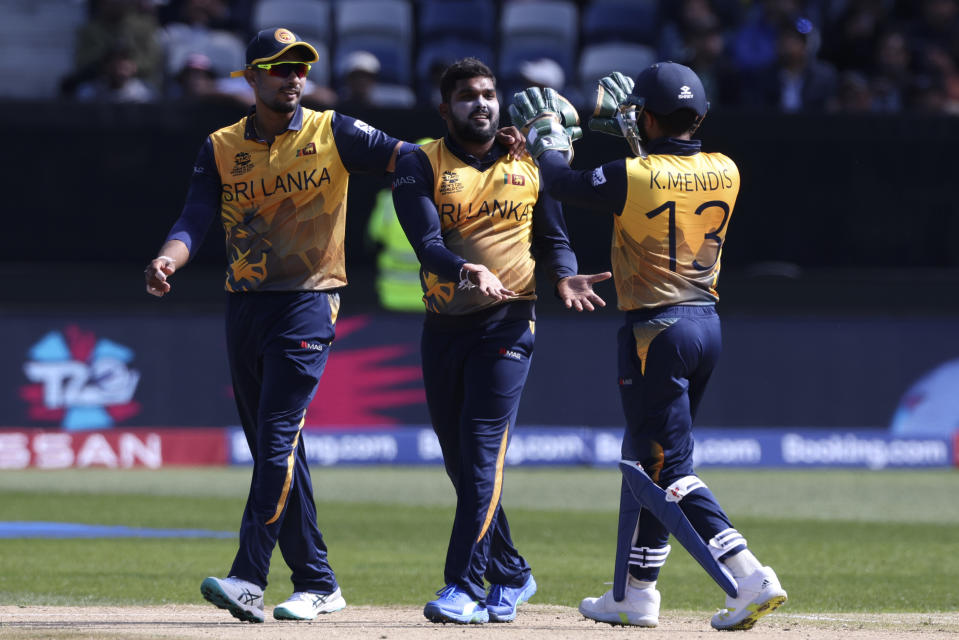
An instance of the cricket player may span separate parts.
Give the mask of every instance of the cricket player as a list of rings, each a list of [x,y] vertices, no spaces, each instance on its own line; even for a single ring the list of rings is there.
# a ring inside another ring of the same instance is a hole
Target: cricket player
[[[622,158],[587,171],[570,170],[564,151],[570,152],[572,141],[568,129],[579,121],[555,92],[533,88],[515,95],[512,110],[514,122],[528,127],[528,148],[538,162],[548,193],[560,201],[614,215],[611,258],[619,308],[625,312],[625,322],[618,335],[618,383],[627,424],[622,447],[623,484],[614,588],[599,598],[584,598],[579,609],[584,616],[598,621],[649,627],[658,625],[660,595],[655,583],[670,551],[667,538],[672,532],[728,593],[725,607],[710,620],[714,629],[748,629],[787,599],[774,570],[758,561],[710,491],[692,469],[692,422],[721,350],[720,324],[716,309],[720,257],[741,182],[734,162],[721,153],[702,153],[699,141],[691,138],[709,108],[702,83],[689,67],[664,61],[642,71],[635,82],[617,72],[601,80],[589,128],[626,137],[635,157]]]
[[[445,585],[424,608],[424,616],[433,622],[478,623],[513,621],[519,604],[528,600],[538,589],[528,563],[515,547],[501,501],[504,490],[504,461],[533,352],[535,325],[535,266],[543,266],[567,308],[591,310],[606,303],[592,291],[592,284],[612,274],[579,275],[559,204],[543,192],[539,172],[528,155],[518,158],[493,139],[500,116],[494,75],[486,65],[472,57],[453,63],[442,75],[440,114],[447,124],[447,135],[399,159],[393,183],[396,211],[405,232],[418,257],[426,311],[421,346],[423,374],[431,420],[442,449],[446,471],[455,488],[457,503],[444,571]]]
[[[204,598],[243,621],[264,622],[263,589],[267,586],[270,558],[277,543],[292,572],[293,596],[273,609],[274,619],[308,620],[343,608],[346,604],[327,556],[327,549],[317,523],[311,480],[301,435],[306,410],[315,393],[334,338],[339,299],[336,290],[347,284],[344,261],[344,233],[348,182],[351,172],[391,172],[399,152],[416,148],[355,119],[332,111],[315,112],[298,104],[307,74],[318,57],[315,48],[285,28],[261,30],[246,47],[246,68],[240,72],[255,93],[256,103],[245,118],[210,135],[199,151],[185,205],[159,253],[145,269],[147,292],[162,297],[171,291],[170,277],[186,264],[217,217],[225,230],[228,262],[225,281],[227,349],[236,403],[254,463],[250,490],[239,533],[239,548],[227,578],[208,577],[200,586]]]

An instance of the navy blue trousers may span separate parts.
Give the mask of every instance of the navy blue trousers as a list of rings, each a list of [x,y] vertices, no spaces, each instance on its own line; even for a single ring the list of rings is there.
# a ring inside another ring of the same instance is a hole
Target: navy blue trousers
[[[640,461],[644,469],[659,486],[665,488],[682,477],[694,474],[692,425],[708,382],[721,353],[721,334],[719,317],[713,306],[688,306],[678,305],[658,309],[627,312],[625,324],[618,332],[618,367],[620,395],[627,424],[622,447],[623,458]],[[688,494],[679,504],[698,533],[707,541],[717,533],[731,527],[729,520],[708,488]],[[656,549],[666,546],[668,532],[650,512],[641,510],[635,546]],[[639,568],[631,565],[630,573],[641,580],[655,580],[660,568]],[[624,501],[630,498],[624,491]]]
[[[484,577],[489,583],[518,587],[524,584],[530,573],[530,566],[514,546],[505,512],[500,502],[503,490],[505,455],[529,369],[534,344],[533,323],[527,319],[508,319],[466,329],[440,329],[424,327],[421,345],[426,398],[433,426],[442,449],[446,471],[456,490],[457,503],[444,571],[445,583],[458,585],[480,601],[485,600]]]
[[[227,348],[237,409],[253,459],[252,481],[240,529],[238,550],[230,574],[266,588],[271,555],[276,544],[292,571],[293,591],[333,592],[338,585],[327,559],[327,549],[318,526],[311,481],[301,430],[307,408],[315,394],[334,336],[334,323],[339,304],[338,295],[319,292],[260,292],[228,294],[226,321]]]

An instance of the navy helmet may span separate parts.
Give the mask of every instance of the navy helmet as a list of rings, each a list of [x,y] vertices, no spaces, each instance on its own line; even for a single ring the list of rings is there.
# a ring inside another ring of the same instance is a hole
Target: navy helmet
[[[700,119],[705,116],[709,106],[701,80],[693,70],[686,66],[673,62],[659,62],[642,71],[637,78],[629,102],[641,106],[658,115],[668,115],[680,109],[689,109],[695,112]]]

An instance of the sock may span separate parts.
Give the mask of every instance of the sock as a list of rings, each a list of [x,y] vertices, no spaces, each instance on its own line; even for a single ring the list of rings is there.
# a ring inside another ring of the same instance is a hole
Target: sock
[[[742,578],[750,575],[757,570],[762,568],[761,564],[755,556],[747,549],[736,554],[725,559],[723,563],[728,567],[735,578]]]
[[[646,581],[640,580],[630,575],[628,582],[629,586],[636,589],[645,589],[654,588],[656,584],[656,580],[650,581]]]

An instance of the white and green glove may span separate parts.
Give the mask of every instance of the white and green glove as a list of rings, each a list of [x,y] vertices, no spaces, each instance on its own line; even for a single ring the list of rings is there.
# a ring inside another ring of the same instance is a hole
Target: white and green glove
[[[573,155],[572,143],[582,137],[578,113],[569,101],[551,88],[532,87],[514,95],[509,111],[514,125],[520,128],[527,141],[527,150],[535,160],[546,150],[558,150],[564,152],[567,162],[571,162]]]
[[[624,137],[623,131],[616,117],[634,86],[634,81],[620,72],[613,72],[600,80],[596,90],[595,105],[594,110],[588,125],[592,130],[620,137]]]

